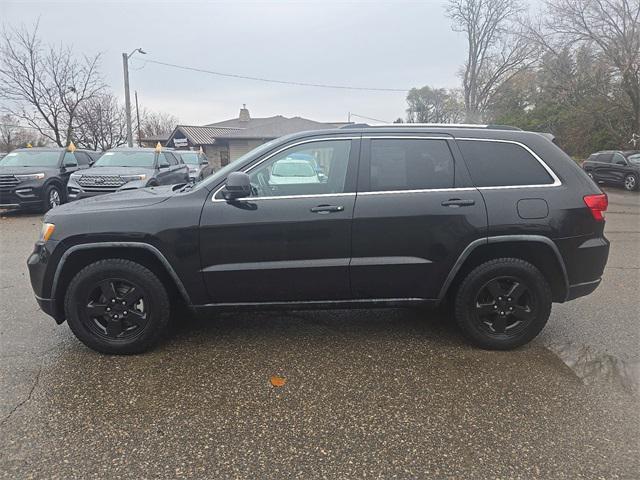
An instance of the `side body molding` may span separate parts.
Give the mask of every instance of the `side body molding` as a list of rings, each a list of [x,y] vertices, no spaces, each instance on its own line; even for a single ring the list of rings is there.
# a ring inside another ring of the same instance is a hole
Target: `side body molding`
[[[95,243],[90,243],[75,245],[66,250],[62,256],[56,268],[51,291],[52,298],[56,298],[56,292],[58,285],[59,279],[66,261],[75,252],[81,250],[86,250],[100,248],[115,248],[119,247],[132,248],[139,248],[144,249],[152,253],[163,265],[175,283],[182,297],[189,307],[191,302],[188,294],[182,282],[169,262],[161,252],[155,247],[147,243],[139,242],[97,242]]]
[[[448,275],[439,293],[438,301],[442,300],[446,294],[448,289],[465,261],[474,250],[481,245],[486,245],[495,243],[514,242],[535,242],[542,243],[550,247],[555,255],[562,272],[565,289],[567,296],[569,291],[569,285],[568,276],[565,263],[556,244],[550,238],[540,235],[504,235],[502,236],[494,236],[475,240],[468,245],[458,258]]]

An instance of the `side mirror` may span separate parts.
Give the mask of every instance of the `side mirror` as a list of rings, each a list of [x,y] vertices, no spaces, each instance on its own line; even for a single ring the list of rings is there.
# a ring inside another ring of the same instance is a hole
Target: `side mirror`
[[[615,162],[617,163],[616,164],[625,166],[627,165],[625,161],[623,160],[619,160]]]
[[[251,184],[249,175],[243,172],[233,172],[228,176],[226,184],[222,191],[223,197],[227,200],[233,200],[250,196],[251,194]]]
[[[164,168],[168,168],[170,166],[169,163],[165,162],[163,162],[159,164],[159,168],[161,169]]]

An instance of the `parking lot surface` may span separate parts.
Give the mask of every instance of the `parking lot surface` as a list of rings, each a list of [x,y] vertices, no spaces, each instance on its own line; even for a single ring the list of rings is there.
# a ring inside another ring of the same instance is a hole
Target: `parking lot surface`
[[[510,352],[488,352],[471,347],[462,340],[445,312],[410,309],[224,314],[206,321],[182,317],[167,340],[149,354],[127,357],[104,356],[87,349],[75,339],[65,324],[58,326],[37,308],[29,282],[25,261],[40,230],[40,215],[0,211],[0,477],[11,478],[411,478],[637,478],[640,471],[640,385],[640,194],[608,189],[610,201],[606,232],[613,245],[602,285],[591,295],[563,305],[555,304],[546,330],[529,346]],[[273,374],[285,378],[285,385],[276,389],[268,381]]]

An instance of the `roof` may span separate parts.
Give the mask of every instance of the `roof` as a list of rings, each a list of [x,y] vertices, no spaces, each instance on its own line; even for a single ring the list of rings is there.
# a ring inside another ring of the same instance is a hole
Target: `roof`
[[[212,144],[215,138],[221,138],[240,130],[237,128],[230,128],[207,126],[199,126],[177,125],[173,132],[167,138],[167,140],[173,138],[178,131],[182,132],[189,141],[194,145],[205,144]]]
[[[256,118],[246,121],[241,121],[237,119],[233,119],[203,126],[177,125],[173,132],[166,138],[167,144],[179,132],[183,134],[192,145],[202,145],[213,144],[216,139],[274,139],[286,135],[303,131],[330,129],[345,125],[343,122],[332,123],[318,122],[300,117],[289,118],[279,115],[274,117]]]
[[[242,121],[237,118],[232,119],[207,125],[207,127],[228,127],[239,129],[238,131],[232,133],[222,138],[240,138],[251,139],[255,138],[270,139],[302,131],[311,130],[318,130],[335,128],[344,125],[344,122],[328,123],[330,122],[319,122],[303,118],[298,116],[290,118],[280,115],[262,118],[252,118],[247,121]]]

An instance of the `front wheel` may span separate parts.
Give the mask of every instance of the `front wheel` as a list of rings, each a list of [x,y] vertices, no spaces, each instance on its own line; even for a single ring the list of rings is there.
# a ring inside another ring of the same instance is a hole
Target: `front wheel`
[[[65,312],[70,328],[79,340],[89,347],[99,352],[111,354],[130,354],[143,352],[155,345],[165,331],[169,321],[170,302],[166,289],[160,280],[147,268],[137,263],[123,259],[105,259],[89,265],[76,274],[69,285],[65,295]]]
[[[57,207],[63,203],[63,198],[61,189],[55,185],[49,185],[45,190],[42,199],[42,210],[45,214],[49,210]]]
[[[539,334],[547,322],[551,310],[552,296],[549,285],[542,273],[533,265],[523,260],[514,258],[500,258],[482,264],[469,273],[462,283],[457,293],[455,303],[455,312],[456,320],[465,337],[481,348],[503,350],[511,349],[526,344]]]
[[[624,186],[625,190],[629,191],[633,191],[637,189],[638,187],[638,180],[635,174],[629,174],[625,176],[624,182]]]

